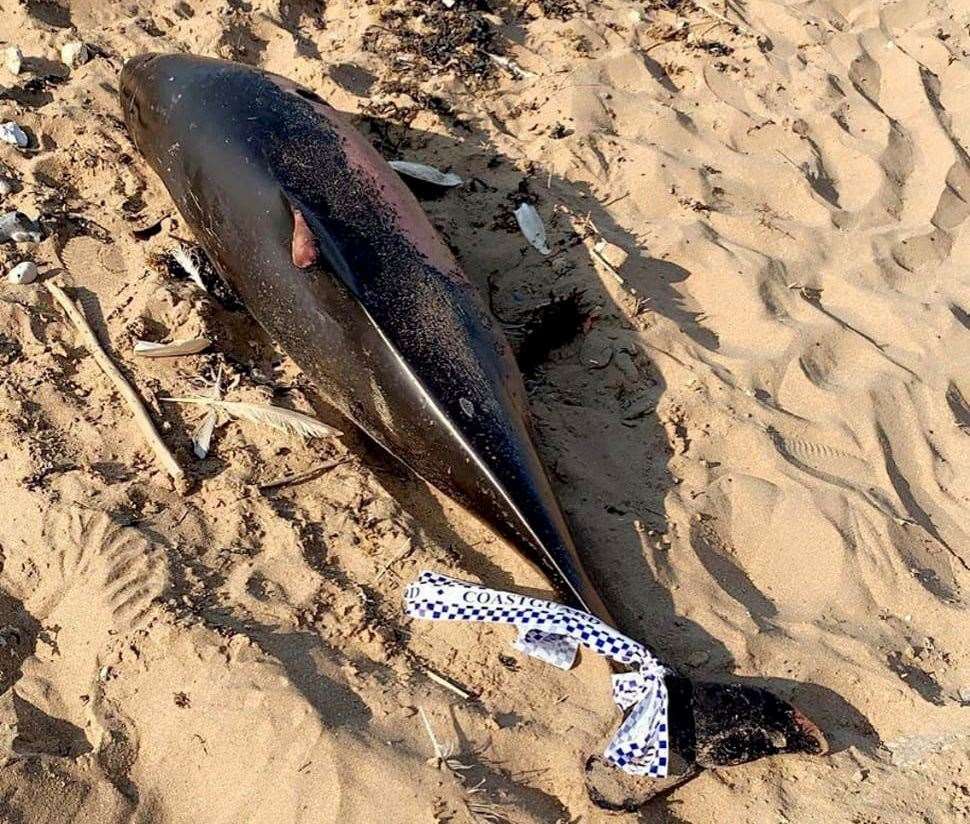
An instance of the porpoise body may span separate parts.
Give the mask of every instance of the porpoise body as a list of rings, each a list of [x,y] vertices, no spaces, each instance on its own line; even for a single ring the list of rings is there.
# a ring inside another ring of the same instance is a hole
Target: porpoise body
[[[508,539],[543,570],[566,602],[616,625],[584,570],[530,434],[523,381],[507,341],[409,189],[360,133],[313,92],[282,77],[234,63],[189,55],[143,55],[129,60],[121,74],[120,94],[125,120],[136,146],[163,181],[181,213],[214,264],[256,320],[343,413],[394,456]],[[670,674],[672,744],[690,765],[717,766],[781,752],[821,752],[825,742],[818,730],[790,705],[763,689],[732,684],[695,683]]]
[[[147,55],[128,63],[121,78],[126,120],[138,148],[164,182],[182,214],[215,265],[257,321],[345,415],[412,470],[484,520],[540,566],[567,602],[609,620],[609,615],[583,569],[528,430],[523,383],[507,341],[409,189],[359,132],[312,92],[279,77],[230,62],[183,55]]]

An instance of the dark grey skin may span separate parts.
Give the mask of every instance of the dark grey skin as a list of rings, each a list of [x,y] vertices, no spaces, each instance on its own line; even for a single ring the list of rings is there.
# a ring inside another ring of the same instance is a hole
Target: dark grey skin
[[[215,264],[256,319],[346,416],[417,474],[472,511],[527,553],[571,604],[612,620],[583,570],[527,428],[524,386],[506,340],[406,186],[363,137],[316,96],[279,78],[231,63],[190,56],[147,56],[128,62],[121,76],[125,118],[136,145],[165,183],[180,211]],[[293,242],[297,211],[316,246],[316,259],[301,267],[294,258]]]
[[[120,95],[125,120],[134,142],[167,187],[178,208],[215,265],[258,322],[345,415],[414,472],[456,500],[513,543],[546,573],[566,602],[615,623],[587,577],[530,436],[523,383],[508,344],[476,292],[406,186],[363,137],[312,92],[280,77],[237,64],[187,55],[146,55],[130,59],[122,71]],[[756,724],[757,742],[747,732],[715,762],[731,763],[776,752],[819,750],[821,737],[795,710],[764,691],[733,686],[776,708]],[[695,710],[713,702],[695,702],[690,682],[671,676],[672,719],[682,715],[680,749],[692,763],[706,751],[709,738],[737,729],[737,716],[718,724],[716,709],[697,719]],[[696,685],[707,697],[719,685]],[[696,740],[695,730],[704,730],[705,741]]]

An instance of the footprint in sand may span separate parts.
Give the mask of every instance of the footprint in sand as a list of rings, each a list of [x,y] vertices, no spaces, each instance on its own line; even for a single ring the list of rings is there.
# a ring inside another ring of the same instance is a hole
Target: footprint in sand
[[[821,441],[794,435],[785,435],[777,430],[769,428],[768,433],[780,455],[790,464],[815,477],[840,487],[864,489],[872,484],[873,474],[868,462],[861,456],[853,454]]]
[[[262,626],[248,634],[215,632],[204,620],[175,616],[159,601],[169,588],[169,565],[162,548],[146,532],[118,523],[103,511],[55,509],[46,522],[41,542],[7,552],[0,583],[11,605],[23,604],[17,623],[33,626],[34,651],[19,664],[20,675],[0,700],[0,734],[6,745],[8,768],[0,773],[0,821],[11,810],[32,821],[41,796],[23,797],[22,786],[49,776],[48,804],[59,812],[51,822],[79,821],[94,806],[123,820],[134,808],[162,813],[169,822],[194,822],[204,806],[206,822],[239,822],[368,820],[377,788],[390,786],[399,794],[414,786],[410,774],[424,760],[404,758],[404,768],[373,761],[372,752],[385,746],[362,729],[370,711],[343,684],[339,661],[311,634]]]
[[[18,729],[13,751],[72,757],[91,750],[109,773],[123,767],[133,756],[120,750],[133,747],[127,725],[103,700],[103,683],[111,674],[104,661],[129,642],[134,632],[147,624],[153,602],[167,589],[168,577],[164,555],[137,529],[117,524],[106,513],[78,508],[71,510],[54,510],[44,527],[44,544],[8,555],[3,570],[2,587],[21,601],[25,612],[41,626],[34,651],[22,664],[22,674],[13,687],[11,698]]]

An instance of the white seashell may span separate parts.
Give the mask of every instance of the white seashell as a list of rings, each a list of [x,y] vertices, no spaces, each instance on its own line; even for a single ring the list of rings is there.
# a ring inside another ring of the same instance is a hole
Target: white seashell
[[[39,242],[42,238],[40,227],[37,223],[19,211],[14,211],[0,214],[0,242],[9,241],[18,242]]]
[[[538,76],[534,73],[524,69],[517,64],[514,60],[495,54],[486,52],[486,55],[498,65],[504,68],[517,78],[534,78]]]
[[[133,348],[134,354],[142,356],[155,358],[197,354],[205,350],[211,343],[210,339],[203,337],[176,340],[170,343],[162,343],[140,340],[136,340]]]
[[[7,279],[10,284],[21,285],[29,284],[35,281],[39,273],[36,264],[30,261],[25,261],[16,265],[8,272]]]
[[[26,148],[29,144],[29,138],[22,128],[17,124],[11,121],[0,124],[0,140],[9,144],[17,146],[19,148]]]
[[[549,255],[551,251],[547,243],[546,232],[542,219],[535,207],[528,203],[524,202],[515,210],[515,216],[522,233],[531,245],[543,255]]]
[[[463,181],[458,175],[450,172],[446,173],[428,165],[406,161],[392,160],[388,164],[400,174],[444,187],[453,187],[461,185]]]
[[[21,71],[23,60],[23,54],[21,50],[18,46],[9,46],[4,53],[4,64],[6,69],[13,75],[18,75]]]
[[[69,41],[62,46],[60,51],[62,62],[72,68],[75,68],[87,62],[89,58],[89,51],[86,45],[80,41]]]

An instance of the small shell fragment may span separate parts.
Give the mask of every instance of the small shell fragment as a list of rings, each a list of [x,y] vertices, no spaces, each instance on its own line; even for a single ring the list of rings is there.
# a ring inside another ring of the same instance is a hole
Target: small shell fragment
[[[29,144],[29,138],[22,128],[17,124],[11,121],[0,124],[0,140],[9,144],[17,146],[19,148],[26,148]]]
[[[4,50],[4,64],[7,71],[14,75],[19,75],[22,67],[23,59],[23,54],[21,50],[18,46],[11,46]]]
[[[60,51],[62,62],[71,68],[75,68],[87,62],[89,58],[89,51],[87,47],[82,41],[68,41],[62,46]]]
[[[20,211],[14,211],[0,214],[0,242],[10,241],[17,242],[40,242],[42,238],[40,226]]]
[[[424,164],[398,160],[391,160],[388,164],[399,173],[406,176],[444,187],[454,187],[462,184],[462,178],[451,172],[445,173],[433,167]]]
[[[536,78],[536,74],[521,67],[512,59],[492,53],[486,52],[486,55],[498,65],[507,70],[514,77],[518,79],[527,78]]]
[[[603,238],[599,238],[592,246],[592,253],[616,279],[619,283],[624,284],[625,280],[620,271],[629,256],[625,250],[607,241]]]
[[[520,229],[529,243],[543,255],[549,255],[551,251],[547,243],[546,232],[542,219],[535,207],[524,201],[515,211],[515,216]]]
[[[134,354],[144,357],[157,358],[198,354],[211,345],[211,341],[203,336],[196,338],[174,340],[170,343],[161,343],[142,340],[136,340],[133,348]]]
[[[7,280],[10,284],[19,285],[24,285],[29,284],[35,281],[39,274],[38,267],[32,261],[23,261],[12,268],[7,275]]]
[[[215,409],[210,409],[205,416],[193,435],[192,440],[194,454],[201,460],[206,458],[210,449],[212,436],[218,419],[218,415]]]

